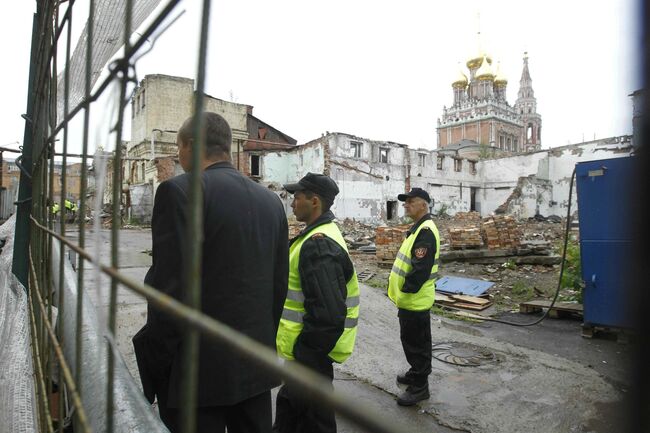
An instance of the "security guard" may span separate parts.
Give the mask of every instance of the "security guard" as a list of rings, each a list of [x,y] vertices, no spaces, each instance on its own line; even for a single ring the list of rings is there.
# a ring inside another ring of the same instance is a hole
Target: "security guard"
[[[276,339],[277,349],[280,356],[291,361],[297,361],[333,381],[333,362],[342,363],[351,355],[356,337],[359,308],[359,289],[357,277],[344,240],[338,227],[333,221],[335,217],[330,208],[339,190],[335,182],[326,175],[309,173],[297,183],[284,185],[284,189],[294,195],[291,206],[298,221],[305,222],[308,226],[290,242],[288,291]],[[307,401],[289,386],[285,385],[278,392],[276,403],[276,418],[273,432],[286,433],[336,433],[335,413],[331,410],[320,407]]]
[[[398,195],[398,200],[403,201],[406,214],[414,223],[407,233],[394,262],[389,278],[388,295],[398,308],[401,341],[410,370],[397,376],[398,384],[407,385],[406,390],[396,399],[399,405],[410,406],[429,398],[428,377],[431,371],[431,342],[430,309],[434,303],[435,281],[437,277],[440,240],[438,230],[429,213],[430,198],[427,192],[420,188],[413,188],[409,193]]]

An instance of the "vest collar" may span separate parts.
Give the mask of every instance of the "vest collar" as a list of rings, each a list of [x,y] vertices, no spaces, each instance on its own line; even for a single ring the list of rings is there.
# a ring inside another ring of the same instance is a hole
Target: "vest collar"
[[[335,217],[332,211],[329,210],[319,216],[314,222],[306,227],[295,237],[290,241],[290,245],[294,243],[298,239],[315,228],[321,225],[329,223],[335,219]]]
[[[407,237],[416,232],[417,230],[424,221],[432,219],[431,214],[427,213],[411,227],[407,233]]]

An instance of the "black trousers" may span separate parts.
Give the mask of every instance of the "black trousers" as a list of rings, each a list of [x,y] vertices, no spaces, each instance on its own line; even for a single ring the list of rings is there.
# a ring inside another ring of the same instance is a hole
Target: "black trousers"
[[[425,311],[417,312],[399,309],[398,314],[400,329],[400,338],[407,361],[410,365],[410,368],[406,375],[414,380],[416,387],[422,387],[428,384],[428,376],[431,372],[432,348],[432,344],[430,320],[430,311]]]
[[[296,390],[284,384],[278,392],[276,400],[276,417],[273,429],[273,433],[336,433],[337,429],[336,425],[335,414],[333,410],[321,407],[307,400]],[[331,384],[333,380],[333,369],[331,360],[326,359],[318,362],[318,365],[309,365],[309,367],[329,379]]]
[[[198,407],[196,414],[196,433],[224,433],[227,427],[229,433],[272,433],[272,419],[271,392],[268,391],[231,406]],[[171,433],[181,432],[181,409],[166,407],[166,402],[159,402],[159,410],[161,418]]]

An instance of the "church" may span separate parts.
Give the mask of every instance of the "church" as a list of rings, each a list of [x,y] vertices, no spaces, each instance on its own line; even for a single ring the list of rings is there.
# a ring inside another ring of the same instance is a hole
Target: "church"
[[[478,151],[482,149],[496,151],[500,154],[513,154],[541,150],[541,116],[537,111],[536,103],[528,63],[528,55],[524,52],[522,73],[519,85],[518,97],[513,106],[508,103],[506,93],[508,82],[502,73],[498,64],[494,65],[491,57],[480,49],[478,53],[466,62],[467,70],[463,70],[459,64],[458,77],[452,82],[453,96],[453,106],[443,108],[443,116],[437,120],[437,148],[447,150],[471,150]]]

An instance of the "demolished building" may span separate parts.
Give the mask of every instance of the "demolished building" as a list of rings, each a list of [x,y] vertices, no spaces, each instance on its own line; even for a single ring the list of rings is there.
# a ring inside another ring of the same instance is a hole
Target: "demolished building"
[[[232,159],[235,166],[243,173],[277,193],[283,201],[287,215],[291,215],[290,198],[282,189],[282,184],[295,181],[309,172],[325,173],[336,181],[341,190],[332,209],[340,220],[347,218],[372,224],[398,222],[404,217],[404,212],[397,199],[397,195],[414,187],[426,189],[434,200],[431,207],[432,213],[453,215],[458,212],[477,211],[482,217],[503,212],[521,218],[565,214],[568,201],[569,182],[573,168],[577,162],[628,156],[633,152],[632,136],[619,136],[542,150],[534,143],[537,150],[529,151],[487,146],[466,139],[434,149],[410,148],[407,144],[369,139],[341,132],[328,132],[300,146],[291,137],[254,116],[252,106],[223,100],[206,95],[206,109],[220,114],[227,119],[233,131]],[[141,222],[150,222],[155,191],[160,182],[182,172],[177,160],[176,129],[190,115],[195,94],[193,79],[162,75],[147,75],[134,94],[132,105],[132,138],[127,144],[122,178],[128,215]],[[574,196],[572,208],[578,209]]]

